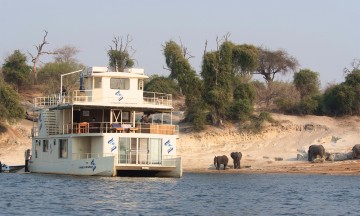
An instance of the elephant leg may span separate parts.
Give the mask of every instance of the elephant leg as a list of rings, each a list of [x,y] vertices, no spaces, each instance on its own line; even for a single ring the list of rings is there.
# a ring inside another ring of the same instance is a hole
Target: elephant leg
[[[224,171],[226,169],[226,165],[228,164],[224,163]]]

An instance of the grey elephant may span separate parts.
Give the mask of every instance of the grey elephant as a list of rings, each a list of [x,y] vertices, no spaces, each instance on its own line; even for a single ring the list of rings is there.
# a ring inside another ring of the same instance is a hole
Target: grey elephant
[[[221,165],[222,163],[224,167],[224,171],[225,170],[228,163],[228,157],[225,155],[221,156],[215,156],[214,159],[214,165],[218,171],[219,170]]]
[[[355,158],[360,158],[360,144],[357,144],[353,146],[352,151],[352,156],[353,160]]]
[[[242,157],[242,153],[240,152],[232,152],[230,155],[233,160],[234,165],[234,169],[240,169],[240,161]]]
[[[316,156],[320,156],[320,158],[323,158],[325,155],[325,148],[321,145],[311,145],[310,147],[309,145],[308,156],[308,161],[312,161],[318,157]]]

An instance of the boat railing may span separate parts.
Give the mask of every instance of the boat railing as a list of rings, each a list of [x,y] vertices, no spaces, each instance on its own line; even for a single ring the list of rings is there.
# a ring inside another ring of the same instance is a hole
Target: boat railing
[[[34,98],[33,103],[35,108],[44,108],[54,106],[59,104],[59,101],[62,99],[56,94],[52,95],[43,97],[38,97]]]
[[[114,123],[106,122],[81,122],[79,123],[69,123],[57,125],[55,124],[47,125],[45,126],[48,135],[52,135],[79,134],[83,135],[99,133],[139,133],[152,134],[175,135],[179,135],[179,126],[171,124],[151,123],[138,123],[134,124],[130,122],[116,123],[117,127],[114,126]],[[33,126],[31,133],[32,137],[39,135],[39,130],[37,126]]]
[[[127,96],[125,100],[121,95],[119,96],[102,96],[102,93],[99,93],[99,90],[75,90],[66,95],[54,94],[49,96],[41,97],[36,97],[33,102],[35,108],[46,108],[63,104],[72,104],[77,103],[75,104],[90,103],[110,103],[133,104],[146,104],[159,105],[172,106],[172,95],[163,93],[154,92],[150,92],[144,91],[142,98]]]
[[[171,166],[175,167],[176,165],[176,159],[178,156],[167,155],[163,155],[161,159],[161,157],[158,152],[151,154],[149,151],[145,150],[126,150],[121,152],[124,152],[118,155],[118,164],[121,165],[145,165],[166,166]]]
[[[104,157],[115,156],[115,154],[105,153],[72,153],[72,159],[75,160],[83,159],[96,158],[100,158]]]
[[[152,92],[144,91],[143,93],[143,97],[144,103],[151,104],[159,105],[163,105],[172,106],[172,95],[170,94],[160,93],[156,92]]]

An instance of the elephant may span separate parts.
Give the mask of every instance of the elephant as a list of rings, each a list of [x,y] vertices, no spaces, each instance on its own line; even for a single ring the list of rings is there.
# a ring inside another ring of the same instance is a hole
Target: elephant
[[[233,160],[234,165],[234,169],[240,169],[240,161],[242,157],[242,153],[240,152],[232,152],[230,155]]]
[[[355,158],[360,158],[360,144],[357,144],[353,146],[352,151],[352,156],[353,160]]]
[[[217,170],[219,170],[222,163],[224,166],[224,170],[225,170],[228,163],[228,157],[225,155],[221,156],[215,156],[214,159],[214,166],[215,166]]]
[[[312,161],[318,157],[316,156],[320,156],[322,159],[325,155],[325,148],[321,145],[311,145],[310,147],[309,145],[308,156],[308,161]]]

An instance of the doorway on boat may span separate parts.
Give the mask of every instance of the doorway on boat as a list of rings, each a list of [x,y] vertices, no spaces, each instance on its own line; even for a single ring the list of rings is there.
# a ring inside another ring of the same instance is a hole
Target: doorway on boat
[[[162,160],[161,139],[159,138],[119,138],[119,142],[118,163],[121,164],[161,164]]]

